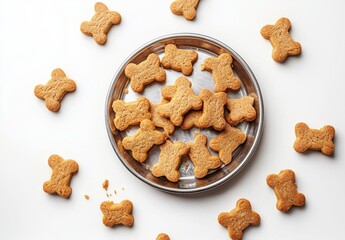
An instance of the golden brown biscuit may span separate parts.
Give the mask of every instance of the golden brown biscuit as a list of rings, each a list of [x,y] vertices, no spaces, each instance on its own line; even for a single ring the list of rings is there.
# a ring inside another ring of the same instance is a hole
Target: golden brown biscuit
[[[191,83],[186,77],[180,77],[176,80],[175,85],[171,85],[163,87],[162,92],[162,96],[166,99],[171,101],[167,104],[161,105],[158,109],[158,113],[162,116],[170,119],[171,122],[176,126],[180,126],[183,121],[183,117],[188,111],[192,109],[194,110],[198,110],[202,108],[202,102],[200,98],[194,94],[194,92],[191,87]]]
[[[169,236],[168,235],[164,233],[160,233],[157,237],[156,240],[170,240]]]
[[[222,163],[218,157],[214,156],[212,156],[206,146],[207,142],[207,138],[205,135],[201,134],[197,134],[195,138],[195,142],[193,143],[187,143],[190,148],[188,155],[194,166],[194,173],[195,177],[200,178],[202,178],[207,175],[208,171],[208,170],[213,169],[220,167]]]
[[[152,170],[152,174],[157,177],[165,176],[169,181],[173,182],[177,182],[179,179],[180,175],[179,171],[179,167],[181,162],[181,158],[188,153],[190,147],[186,144],[181,142],[177,142],[173,143],[167,139],[166,143],[160,146],[160,150],[161,150],[158,163],[153,166]]]
[[[297,42],[292,39],[289,33],[291,26],[290,20],[287,18],[281,18],[273,25],[268,25],[264,26],[261,30],[261,35],[266,39],[270,41],[273,48],[272,56],[275,61],[279,63],[284,61],[288,56],[297,55],[301,54],[301,45]]]
[[[125,74],[130,80],[130,85],[133,91],[140,93],[143,91],[145,86],[155,81],[160,82],[164,82],[166,79],[166,74],[165,70],[160,67],[160,60],[157,54],[151,53],[146,60],[138,64],[130,63],[126,66],[125,70]]]
[[[162,59],[162,64],[164,68],[182,72],[184,75],[189,76],[193,71],[193,63],[197,62],[198,55],[196,51],[192,50],[187,50],[179,49],[173,44],[167,44],[165,48],[165,54]]]
[[[231,125],[227,124],[224,130],[216,137],[210,140],[210,148],[215,151],[219,152],[219,157],[222,162],[226,165],[230,163],[232,160],[232,152],[240,145],[245,142],[246,138],[246,134],[238,129],[230,126]]]
[[[231,66],[233,61],[232,56],[228,53],[223,53],[217,58],[212,58],[212,57],[205,59],[204,64],[201,65],[201,70],[206,70],[212,72],[213,79],[215,82],[214,90],[217,92],[224,92],[228,89],[235,91],[239,89],[241,85],[240,81],[241,80],[234,75],[234,74]]]
[[[145,119],[140,123],[140,127],[137,131],[133,136],[128,136],[123,139],[122,142],[123,147],[127,150],[131,150],[133,158],[139,162],[143,162],[147,159],[148,155],[148,151],[155,145],[159,145],[165,142],[167,136],[159,131],[155,130],[155,124],[151,120]]]
[[[230,112],[231,113],[226,116],[227,121],[230,125],[235,126],[241,122],[246,121],[248,122],[253,121],[256,119],[256,111],[254,107],[253,106],[255,98],[251,96],[246,96],[238,99],[228,99],[227,102],[226,106],[227,108]]]
[[[94,7],[95,11],[95,13],[91,20],[92,21],[86,21],[81,24],[80,28],[81,32],[87,35],[93,36],[94,40],[100,45],[104,45],[106,43],[107,39],[107,34],[111,27],[120,23],[121,21],[121,16],[118,12],[114,11],[109,11],[108,7],[104,4],[100,2],[96,2]]]
[[[48,193],[55,194],[55,193],[64,198],[69,198],[72,192],[72,188],[70,186],[71,179],[73,175],[77,173],[79,168],[78,163],[73,160],[64,160],[59,155],[54,154],[49,157],[48,162],[49,166],[52,168],[52,172],[51,179],[43,184],[43,190]]]
[[[250,225],[258,225],[260,222],[260,215],[252,210],[251,205],[249,201],[245,199],[239,199],[236,204],[236,208],[234,209],[230,212],[229,213],[225,212],[221,213],[218,217],[218,222],[223,226],[227,228],[228,230],[229,235],[232,240],[238,240],[242,239],[243,233],[244,230]]]
[[[279,175],[273,174],[269,175],[266,179],[267,184],[272,188],[273,188],[277,198],[276,206],[279,211],[285,212],[289,210],[293,206],[303,206],[305,203],[305,196],[297,191],[297,187],[295,183],[295,173],[291,170],[281,170]]]
[[[202,129],[198,121],[200,117],[202,114],[202,110],[197,110],[199,111],[189,111],[185,116],[183,120],[183,123],[179,126],[184,130],[188,130],[192,128],[192,127],[196,127],[200,129]]]
[[[175,127],[169,120],[169,119],[162,117],[158,112],[158,108],[163,104],[165,104],[169,102],[163,98],[159,104],[152,104],[151,102],[151,113],[152,115],[151,119],[155,124],[156,128],[157,127],[163,128],[165,133],[167,133],[167,135],[171,134],[175,131]]]
[[[196,9],[198,5],[199,1],[200,0],[176,0],[171,4],[170,8],[173,14],[174,13],[176,15],[183,15],[186,20],[193,20],[196,16]]]
[[[293,146],[296,151],[302,153],[308,150],[308,149],[313,150],[320,150],[323,154],[327,155],[331,155],[334,151],[335,145],[334,147],[333,139],[335,134],[335,130],[331,125],[327,125],[320,129],[310,129],[307,124],[303,123],[297,123],[295,129],[296,139]]]
[[[41,99],[45,100],[46,107],[51,111],[55,112],[59,110],[61,105],[61,102],[66,93],[75,91],[76,87],[76,85],[74,81],[68,78],[67,77],[63,70],[59,68],[52,70],[51,76],[52,78],[48,81],[46,85],[37,85],[34,90],[34,92],[35,96]]]
[[[149,100],[144,97],[140,97],[135,101],[127,103],[122,100],[115,100],[112,105],[113,110],[115,113],[115,117],[114,121],[115,127],[121,131],[125,130],[126,129],[130,126],[139,124],[142,120],[151,118],[150,108],[150,104]]]
[[[212,93],[210,90],[206,89],[201,89],[200,93],[199,94],[200,99],[203,101],[203,105],[202,114],[198,120],[198,121],[197,125],[203,128],[213,127],[216,130],[220,131],[224,129],[226,124],[226,121],[224,117],[224,106],[227,102],[227,94],[223,92],[216,93]]]
[[[111,201],[105,201],[101,203],[100,208],[104,216],[103,217],[103,222],[105,226],[111,227],[115,225],[119,225],[119,224],[130,227],[134,224],[134,218],[132,214],[133,206],[132,202],[128,200],[123,200],[121,203],[117,204]]]

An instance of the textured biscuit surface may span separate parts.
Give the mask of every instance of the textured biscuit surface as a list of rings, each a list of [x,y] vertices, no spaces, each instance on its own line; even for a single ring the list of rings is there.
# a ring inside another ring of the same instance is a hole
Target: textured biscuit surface
[[[303,206],[305,203],[305,196],[297,191],[297,187],[295,183],[295,173],[291,170],[282,170],[278,175],[274,174],[269,175],[266,179],[267,184],[272,188],[273,188],[277,198],[276,206],[279,211],[285,212],[289,210],[293,206]]]
[[[198,54],[193,50],[187,50],[179,49],[173,44],[167,44],[165,48],[165,54],[162,59],[162,64],[164,68],[171,69],[182,72],[183,74],[187,76],[191,75],[191,74],[193,70],[193,63],[195,63],[198,57]]]
[[[277,62],[283,62],[288,56],[297,55],[301,54],[301,45],[293,40],[290,35],[289,31],[291,27],[291,21],[287,18],[281,18],[273,25],[268,25],[264,26],[261,30],[261,35],[266,39],[270,41],[273,48],[272,55],[273,59]]]
[[[239,199],[236,204],[236,208],[229,212],[230,213],[225,212],[221,213],[218,217],[218,222],[223,226],[227,228],[228,230],[229,235],[232,240],[238,240],[242,239],[243,233],[244,230],[250,225],[258,225],[260,222],[260,215],[252,210],[252,209],[251,205],[249,201],[245,199]]]
[[[301,153],[307,151],[308,149],[313,150],[320,150],[323,154],[327,155],[331,155],[334,151],[335,145],[334,147],[333,139],[335,134],[335,130],[331,125],[327,125],[318,130],[319,129],[310,129],[307,124],[303,123],[297,123],[295,129],[296,139],[293,146],[296,151]]]
[[[140,123],[140,127],[134,135],[125,137],[122,142],[123,147],[127,150],[131,150],[133,158],[139,162],[143,162],[147,159],[148,155],[148,151],[155,145],[159,145],[165,142],[166,138],[165,134],[159,131],[155,130],[155,124],[151,120],[145,119]]]
[[[66,93],[75,91],[76,87],[76,85],[74,81],[68,78],[67,77],[63,70],[59,68],[52,70],[51,76],[51,80],[48,81],[46,85],[37,85],[34,90],[34,92],[35,96],[41,99],[45,100],[46,107],[51,111],[55,112],[59,110],[61,105],[61,102]]]
[[[158,113],[162,116],[170,119],[171,122],[176,126],[180,126],[183,121],[183,116],[191,109],[195,110],[199,110],[202,106],[202,102],[200,98],[194,94],[194,92],[191,87],[191,83],[186,77],[180,77],[176,80],[175,85],[171,85],[163,87],[162,92],[162,96],[166,99],[171,101],[167,104],[161,105],[158,109]]]
[[[162,117],[158,112],[158,108],[163,104],[165,104],[169,102],[163,98],[160,103],[156,104],[152,104],[151,102],[151,112],[152,116],[151,119],[155,124],[156,128],[157,127],[163,128],[165,133],[170,134],[171,134],[175,131],[175,127],[169,120],[169,119]]]
[[[128,200],[123,200],[121,203],[117,204],[111,201],[105,201],[101,203],[100,208],[103,214],[103,222],[105,226],[111,227],[115,225],[122,225],[130,227],[134,224],[134,218],[132,214],[133,206],[132,202]]]
[[[48,193],[55,194],[55,193],[64,198],[69,198],[72,192],[72,188],[70,186],[72,175],[77,173],[79,168],[78,163],[73,160],[65,160],[58,155],[54,154],[49,157],[48,162],[49,166],[52,168],[52,172],[51,179],[47,181],[43,184],[43,190]]]
[[[201,66],[201,70],[206,70],[212,72],[213,79],[215,82],[214,90],[217,92],[224,92],[228,89],[236,91],[241,87],[240,79],[235,76],[232,69],[231,65],[233,61],[232,56],[228,53],[223,53],[217,58],[212,58],[212,57],[205,59],[204,63]]]
[[[130,80],[130,85],[133,91],[139,93],[143,91],[145,86],[155,81],[160,82],[164,82],[166,79],[166,74],[165,70],[160,67],[160,60],[157,54],[151,53],[147,58],[147,59],[138,64],[130,63],[126,66],[125,70],[125,74]]]
[[[215,151],[219,152],[219,157],[220,159],[225,165],[230,163],[232,160],[232,152],[240,145],[245,142],[246,138],[246,134],[238,129],[230,126],[231,125],[227,124],[224,130],[216,137],[210,140],[210,148]]]
[[[202,127],[200,128],[205,128],[212,127],[216,130],[220,131],[224,129],[226,124],[226,121],[224,117],[224,106],[227,102],[227,94],[223,92],[216,93],[212,93],[210,90],[206,89],[201,89],[200,93],[199,94],[200,99],[202,99],[203,103],[203,105],[202,114],[198,120],[197,126],[198,125]]]
[[[206,146],[207,142],[207,138],[205,135],[201,134],[197,134],[195,138],[195,142],[191,143],[187,143],[190,148],[188,155],[194,166],[194,173],[195,177],[200,178],[202,178],[207,175],[209,169],[214,169],[220,167],[222,162],[221,162],[219,158],[215,156],[212,156]]]
[[[189,111],[185,116],[183,120],[183,123],[179,126],[184,130],[188,130],[192,128],[192,127],[196,127],[202,129],[198,121],[202,114],[202,111],[200,110],[196,111]]]
[[[160,150],[161,150],[158,163],[153,166],[152,170],[152,174],[157,177],[165,176],[169,181],[173,182],[177,182],[179,179],[180,175],[179,171],[179,167],[181,162],[181,158],[188,153],[190,147],[186,144],[181,142],[177,142],[173,143],[167,139],[166,143],[160,146]]]
[[[115,127],[121,131],[122,131],[126,129],[130,126],[139,124],[142,120],[151,118],[150,108],[150,104],[149,100],[144,97],[139,97],[137,100],[132,102],[126,103],[122,100],[115,100],[112,105],[113,110],[115,113],[115,117],[114,121]]]
[[[94,40],[100,45],[104,45],[106,43],[107,39],[107,34],[111,27],[120,23],[121,21],[121,15],[117,12],[113,11],[109,11],[108,7],[104,4],[100,2],[96,2],[94,7],[95,11],[95,13],[91,20],[92,21],[86,21],[81,24],[80,28],[81,32],[87,35],[93,36]]]
[[[168,235],[164,233],[160,233],[157,237],[156,240],[170,240],[169,236]]]
[[[183,15],[185,19],[189,20],[193,20],[196,16],[196,9],[198,5],[199,1],[200,0],[176,0],[171,4],[170,8],[173,14],[174,13],[176,15]]]
[[[237,99],[228,99],[226,105],[227,109],[231,112],[226,117],[227,122],[231,125],[234,126],[240,123],[241,122],[245,121],[249,122],[255,120],[256,116],[256,111],[254,107],[253,106],[255,98],[251,96],[247,96]]]

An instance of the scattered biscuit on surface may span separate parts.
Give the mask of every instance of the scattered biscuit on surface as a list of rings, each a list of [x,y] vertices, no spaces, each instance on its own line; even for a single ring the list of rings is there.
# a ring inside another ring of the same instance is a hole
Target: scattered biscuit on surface
[[[197,125],[201,126],[201,128],[205,128],[212,127],[216,130],[220,131],[224,129],[226,124],[226,121],[224,117],[224,107],[227,103],[227,94],[223,92],[213,93],[210,90],[206,89],[201,89],[199,95],[200,98],[203,102],[203,106],[202,113],[199,119]]]
[[[89,195],[85,194],[84,197],[86,200],[89,200],[90,196],[89,198]]]
[[[244,121],[251,122],[249,121],[254,121],[256,118],[256,111],[254,107],[253,108],[255,98],[251,96],[246,96],[238,99],[228,99],[227,102],[226,106],[227,108],[230,112],[226,117],[227,122],[232,126],[235,126],[240,123]]]
[[[156,240],[170,240],[169,236],[168,235],[164,233],[160,233],[157,237]]]
[[[100,208],[104,216],[103,217],[103,222],[105,226],[111,227],[115,225],[123,225],[129,227],[131,227],[134,223],[134,218],[132,214],[133,206],[132,202],[128,200],[123,200],[121,203],[117,204],[111,201],[106,201],[102,202]]]
[[[162,99],[160,103],[156,104],[152,104],[151,102],[151,113],[152,115],[151,120],[155,123],[156,127],[159,127],[164,129],[164,132],[168,134],[169,135],[175,132],[175,128],[174,124],[171,123],[169,119],[162,117],[158,112],[158,107],[169,102],[168,100]]]
[[[160,67],[160,59],[158,55],[152,52],[147,58],[147,59],[138,64],[130,63],[126,66],[125,70],[125,74],[130,80],[130,86],[134,92],[140,93],[144,90],[145,86],[155,81],[158,82],[164,82],[166,79],[166,74],[165,70]]]
[[[199,1],[200,0],[176,0],[171,4],[170,8],[172,13],[173,13],[176,15],[183,15],[186,20],[191,20],[195,19],[196,15],[196,11]]]
[[[107,179],[106,178],[102,185],[103,189],[106,190],[108,189],[109,185],[109,180]]]
[[[49,165],[52,169],[52,174],[50,180],[46,181],[43,185],[43,190],[48,193],[55,194],[55,193],[64,198],[69,198],[72,192],[72,188],[70,186],[72,176],[78,172],[79,167],[76,161],[72,160],[65,160],[58,155],[54,154],[49,157],[48,162]]]
[[[66,93],[70,92],[74,92],[76,88],[76,83],[72,80],[68,78],[62,69],[58,68],[52,71],[51,76],[51,80],[48,81],[46,85],[37,85],[34,90],[35,96],[41,99],[45,100],[46,107],[51,111],[55,112],[59,110],[61,105],[61,102]]]
[[[164,144],[160,146],[160,150],[161,150],[159,157],[158,163],[153,166],[152,169],[152,174],[157,177],[165,176],[168,180],[172,182],[176,182],[178,181],[180,176],[179,167],[181,162],[181,158],[188,153],[190,147],[186,144],[181,142],[177,142],[173,143],[171,141],[167,140]]]
[[[126,129],[130,126],[139,124],[142,120],[151,118],[150,107],[150,103],[148,99],[144,97],[140,97],[135,101],[127,103],[122,100],[115,100],[112,105],[113,110],[115,113],[115,117],[114,122],[115,126],[118,130],[122,131]]]
[[[190,110],[198,110],[202,108],[202,101],[199,97],[195,95],[191,87],[192,83],[188,79],[184,77],[180,77],[175,81],[175,85],[164,86],[162,90],[162,95],[165,99],[170,100],[170,102],[162,105],[158,108],[158,113],[163,117],[169,118],[172,123],[176,126],[180,126],[183,121],[183,116]]]
[[[104,45],[106,43],[107,39],[107,34],[111,27],[120,23],[121,21],[121,16],[118,12],[114,11],[109,11],[108,7],[103,3],[99,2],[96,2],[94,7],[95,11],[95,13],[91,20],[92,21],[86,21],[81,24],[80,28],[81,32],[85,34],[86,35],[93,36],[94,40],[100,45]]]
[[[333,141],[335,133],[335,129],[331,126],[327,125],[318,130],[319,129],[310,129],[307,124],[303,123],[297,123],[295,129],[296,139],[293,146],[296,151],[302,153],[308,150],[316,150],[321,152],[326,155],[331,155],[334,151],[335,147]]]
[[[287,18],[281,18],[273,25],[268,25],[264,26],[261,30],[261,35],[266,39],[270,41],[273,48],[272,55],[273,59],[279,63],[283,62],[288,56],[299,55],[301,52],[301,45],[293,40],[290,35],[289,31],[291,27],[291,21]]]
[[[195,140],[192,144],[192,142],[186,144],[190,147],[190,148],[188,155],[194,166],[194,173],[195,177],[200,178],[202,178],[207,175],[208,171],[208,170],[213,169],[220,167],[222,163],[218,157],[214,156],[212,156],[206,146],[207,144],[207,137],[204,135],[200,133],[196,135]]]
[[[238,240],[242,239],[243,231],[250,225],[258,225],[261,219],[259,214],[253,211],[250,202],[246,199],[239,199],[236,204],[236,208],[230,211],[229,213],[225,212],[221,213],[218,217],[218,221],[222,226],[227,227],[229,235],[232,240]]]
[[[182,72],[185,76],[188,76],[192,74],[193,70],[193,65],[197,60],[198,56],[197,52],[193,50],[189,50],[179,49],[173,44],[169,44],[165,46],[165,54],[162,59],[162,64],[164,68]]]
[[[224,130],[216,137],[210,140],[210,148],[215,151],[219,152],[219,157],[222,162],[226,165],[230,163],[232,160],[232,154],[235,149],[240,145],[245,142],[246,138],[246,134],[238,129],[230,126],[231,125],[227,124]]]
[[[182,124],[179,126],[184,130],[188,130],[194,127],[201,129],[202,129],[198,121],[200,117],[202,114],[202,110],[192,111],[194,110],[190,111],[184,116],[184,118]]]
[[[293,206],[303,206],[305,203],[305,196],[297,191],[297,187],[295,183],[295,173],[291,170],[283,170],[278,174],[273,174],[269,175],[266,179],[267,184],[272,188],[273,188],[277,198],[276,206],[279,211],[285,212],[289,210]]]
[[[231,66],[233,62],[233,59],[230,53],[222,53],[222,54],[217,57],[219,58],[212,58],[214,57],[206,58],[204,62],[201,66],[201,70],[206,70],[212,72],[212,76],[215,83],[214,90],[217,92],[226,92],[228,88],[229,89],[235,91],[239,89],[240,89],[241,84],[240,79],[235,76]]]
[[[165,142],[167,135],[155,129],[155,124],[151,120],[145,119],[140,123],[140,127],[133,136],[126,136],[122,141],[123,147],[127,150],[131,150],[133,158],[139,162],[143,162],[147,159],[148,155],[148,151],[155,145],[159,145]]]

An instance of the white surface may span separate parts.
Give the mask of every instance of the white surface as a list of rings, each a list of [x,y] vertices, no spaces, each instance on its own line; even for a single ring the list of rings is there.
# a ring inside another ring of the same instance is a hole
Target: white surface
[[[344,128],[345,117],[343,96],[344,88],[345,39],[344,24],[344,2],[340,0],[319,1],[247,0],[200,0],[196,21],[190,22],[172,14],[169,7],[172,0],[151,0],[147,1],[129,0],[104,1],[110,9],[120,12],[123,20],[121,24],[110,29],[106,46],[98,46],[92,38],[82,34],[79,29],[81,22],[92,18],[94,1],[41,0],[23,1],[1,1],[0,6],[0,191],[0,239],[155,239],[159,232],[167,232],[172,240],[191,239],[229,239],[226,229],[218,224],[217,217],[219,213],[233,209],[238,198],[245,197],[251,201],[253,209],[261,215],[262,220],[259,227],[250,227],[245,232],[244,239],[343,239],[345,232],[343,217],[345,197]],[[193,196],[178,196],[160,192],[141,182],[128,172],[117,158],[108,140],[104,120],[104,107],[106,94],[114,73],[127,56],[144,43],[157,37],[176,32],[193,32],[209,35],[229,45],[244,58],[255,74],[261,87],[265,104],[265,127],[262,141],[253,159],[243,172],[226,184],[210,192]],[[302,120],[313,128],[319,128],[328,123],[336,128],[336,149],[333,157],[327,157],[317,152],[298,154],[291,148],[294,141],[294,125]],[[273,23],[282,16],[288,17],[292,23],[291,36],[302,44],[303,52],[300,57],[292,57],[283,64],[276,64],[271,57],[271,45],[259,35],[261,27]],[[304,208],[295,208],[287,215],[275,209],[276,197],[265,181],[267,175],[287,168],[295,170],[299,191],[305,194],[307,202]],[[43,192],[42,185],[50,176],[51,170],[47,163],[48,155],[56,153],[67,159],[74,159],[80,164],[80,171],[72,180],[73,193],[69,201]],[[45,108],[43,101],[36,98],[33,93],[35,85],[48,82],[51,71],[60,66],[69,77],[77,82],[77,92],[66,95],[59,113],[52,113]],[[118,202],[124,199],[133,200],[135,223],[133,228],[120,227],[108,228],[102,224],[102,214],[99,208],[101,202],[108,199]],[[106,178],[110,181],[109,192],[113,195],[108,198],[101,184]],[[90,200],[84,200],[84,194],[89,194]]]

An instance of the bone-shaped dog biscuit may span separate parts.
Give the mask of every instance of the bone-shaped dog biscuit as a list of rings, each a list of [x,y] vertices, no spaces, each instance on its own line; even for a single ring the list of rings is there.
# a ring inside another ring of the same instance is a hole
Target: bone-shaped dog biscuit
[[[273,59],[277,62],[283,62],[288,56],[297,55],[301,54],[301,45],[293,40],[290,35],[289,31],[291,27],[291,21],[287,18],[281,18],[273,25],[268,25],[264,26],[261,30],[261,35],[266,39],[270,41],[273,48],[272,55]]]
[[[250,225],[258,225],[260,222],[260,215],[252,210],[252,209],[251,205],[249,201],[245,199],[239,199],[236,204],[236,208],[229,212],[230,213],[225,212],[221,213],[218,217],[218,222],[223,226],[227,228],[228,230],[229,235],[232,240],[238,240],[242,239],[243,233],[244,230]]]
[[[46,107],[51,111],[55,112],[59,110],[61,105],[61,102],[66,93],[75,91],[76,87],[76,85],[74,81],[68,78],[67,77],[63,70],[59,68],[52,70],[51,76],[51,80],[48,81],[46,85],[37,85],[34,90],[34,92],[35,96],[41,99],[45,100]]]
[[[46,193],[55,194],[55,193],[64,198],[69,198],[72,192],[72,188],[70,186],[72,175],[77,173],[79,168],[78,163],[73,160],[66,160],[55,154],[49,157],[48,162],[49,166],[52,168],[52,172],[51,179],[47,181],[43,184],[43,189]]]
[[[245,121],[249,122],[255,120],[256,116],[256,111],[254,107],[253,106],[255,98],[251,96],[247,96],[237,99],[228,99],[226,105],[227,109],[231,112],[225,117],[227,121],[230,125],[235,126],[241,122]]]
[[[173,14],[174,13],[176,15],[183,15],[186,20],[193,20],[196,16],[196,9],[198,5],[199,1],[200,0],[176,0],[171,4],[170,8]]]
[[[113,11],[109,11],[108,7],[104,4],[100,2],[96,2],[94,7],[95,11],[95,13],[91,20],[92,21],[86,21],[81,24],[80,28],[81,32],[87,35],[93,36],[94,40],[100,45],[104,45],[106,43],[107,39],[107,34],[111,27],[120,23],[121,21],[121,15],[117,12]]]
[[[310,129],[307,124],[303,123],[297,123],[295,129],[296,139],[293,146],[296,151],[301,153],[307,151],[308,149],[313,150],[320,150],[323,154],[327,155],[331,155],[334,151],[335,145],[334,147],[333,139],[335,134],[335,130],[331,125],[327,125],[318,130],[319,129]]]
[[[131,201],[127,200],[123,200],[121,203],[117,204],[111,201],[106,201],[102,202],[100,208],[103,214],[103,222],[105,226],[111,227],[115,225],[125,225],[123,226],[131,227],[134,223],[134,218],[132,214],[133,205]]]
[[[276,206],[279,211],[285,212],[289,210],[293,206],[303,206],[305,203],[305,196],[297,191],[297,187],[295,183],[295,173],[291,170],[282,170],[278,175],[274,174],[269,175],[266,179],[267,184],[272,188],[273,188],[277,198]]]
[[[235,76],[232,69],[231,65],[233,61],[232,56],[228,53],[223,53],[217,58],[212,58],[212,57],[205,59],[204,63],[201,66],[201,70],[206,70],[212,72],[213,79],[215,82],[214,90],[217,92],[224,92],[228,89],[235,91],[239,89],[241,85],[240,80],[240,79]]]
[[[166,79],[166,74],[165,70],[160,67],[160,60],[157,54],[151,53],[147,58],[147,59],[138,64],[130,63],[126,66],[125,70],[125,74],[130,80],[130,85],[133,91],[140,93],[144,90],[145,86],[155,81],[160,82],[164,82]]]

